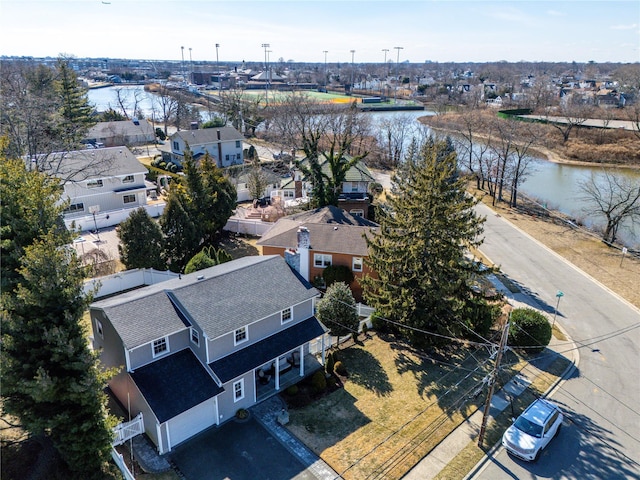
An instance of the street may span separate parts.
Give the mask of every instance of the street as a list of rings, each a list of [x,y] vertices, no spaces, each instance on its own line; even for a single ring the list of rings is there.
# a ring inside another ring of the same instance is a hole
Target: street
[[[579,363],[571,378],[553,393],[552,398],[565,412],[565,421],[561,432],[548,446],[537,463],[523,462],[512,457],[501,447],[477,469],[470,478],[489,479],[553,478],[558,479],[640,479],[640,327],[640,312],[591,278],[481,204],[477,208],[479,213],[486,216],[484,245],[480,249],[506,276],[540,303],[540,309],[553,316],[558,299],[557,292],[562,291],[557,318],[579,348]]]

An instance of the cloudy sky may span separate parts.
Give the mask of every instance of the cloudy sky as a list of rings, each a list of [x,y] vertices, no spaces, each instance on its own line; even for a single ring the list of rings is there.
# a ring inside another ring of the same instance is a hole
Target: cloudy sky
[[[221,61],[261,61],[265,55],[263,44],[269,44],[269,60],[324,62],[326,49],[328,62],[351,62],[353,53],[354,62],[383,62],[387,48],[387,60],[456,62],[515,61],[640,62],[640,4],[639,0],[605,1],[556,0],[551,2],[532,0],[491,1],[477,0],[350,1],[328,0],[320,1],[170,0],[0,0],[0,55],[37,56],[56,56],[61,53],[84,57],[98,57],[180,60],[184,46],[185,60],[215,60],[217,42]]]

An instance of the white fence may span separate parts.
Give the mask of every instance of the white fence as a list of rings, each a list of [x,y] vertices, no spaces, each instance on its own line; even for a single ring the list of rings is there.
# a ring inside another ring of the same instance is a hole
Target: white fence
[[[255,236],[262,236],[274,225],[273,223],[265,222],[258,220],[236,218],[232,217],[228,221],[224,228],[224,230],[236,233]]]
[[[147,204],[133,208],[97,212],[94,219],[94,215],[89,215],[74,217],[66,217],[64,220],[66,227],[71,230],[73,225],[81,231],[90,231],[96,228],[101,229],[111,227],[119,224],[128,218],[130,214],[138,208],[143,207],[151,217],[159,217],[163,213],[166,203],[162,202],[156,202],[152,204]]]
[[[114,429],[115,438],[112,443],[113,447],[121,444],[137,435],[144,433],[144,425],[142,412],[140,412],[135,418],[129,421],[118,424]]]
[[[91,292],[98,288],[93,297],[99,298],[124,291],[143,286],[151,285],[178,277],[179,274],[169,271],[159,271],[151,269],[137,269],[124,271],[114,274],[86,281],[84,285],[85,294]]]
[[[123,456],[112,447],[111,454],[114,461],[118,467],[121,471],[125,480],[135,480],[135,478],[128,468],[124,460]]]

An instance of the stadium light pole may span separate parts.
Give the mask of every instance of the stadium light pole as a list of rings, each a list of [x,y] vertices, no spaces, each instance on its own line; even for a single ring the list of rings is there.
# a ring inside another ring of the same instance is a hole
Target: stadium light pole
[[[267,43],[263,43],[260,47],[264,48],[265,58],[265,97],[266,105],[268,105],[268,73],[267,75],[268,65],[267,54],[267,50],[270,46],[271,45]]]
[[[222,84],[220,75],[219,60],[218,50],[221,44],[217,43],[215,44],[216,52],[216,60],[218,79],[218,95],[220,98],[220,92],[222,88]]]
[[[389,49],[385,49],[387,48],[381,50],[384,52],[384,56],[383,73],[386,71],[385,84],[388,77],[387,62],[387,54],[389,51]],[[381,95],[383,91],[382,88],[382,82],[381,84]]]
[[[397,90],[399,79],[399,56],[400,50],[404,48],[403,47],[399,47],[397,46],[393,48],[397,50],[396,75],[396,83],[394,91],[394,103],[397,103],[397,98],[396,100],[397,94]]]
[[[350,50],[352,56],[351,69],[351,75],[350,90],[350,94],[353,94],[353,90],[354,74],[354,58],[355,50]]]
[[[325,93],[327,93],[327,55],[328,51],[327,50],[323,50],[324,56],[324,79]]]

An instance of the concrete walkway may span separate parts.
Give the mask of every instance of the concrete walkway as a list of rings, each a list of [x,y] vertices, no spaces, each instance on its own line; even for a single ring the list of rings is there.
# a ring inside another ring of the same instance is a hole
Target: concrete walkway
[[[434,478],[445,467],[471,442],[477,441],[483,414],[483,409],[479,409],[447,437],[402,478],[406,480],[426,480]],[[533,364],[529,364],[500,390],[493,394],[491,403],[489,423],[498,415],[510,405],[510,399],[519,395],[558,357],[550,355],[540,359]],[[552,337],[548,349],[566,357],[571,362],[556,384],[550,386],[546,393],[551,391],[570,374],[578,360],[578,350],[567,347],[566,341],[560,341]],[[513,294],[493,275],[488,276],[498,291],[503,294],[514,308],[538,308],[537,302],[531,297],[523,293]]]

